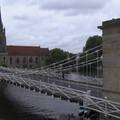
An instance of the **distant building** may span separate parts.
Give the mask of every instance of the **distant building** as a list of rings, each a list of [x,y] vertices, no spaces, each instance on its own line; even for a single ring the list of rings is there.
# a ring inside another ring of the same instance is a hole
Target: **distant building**
[[[22,68],[29,67],[27,68],[37,67],[42,65],[45,63],[43,63],[46,56],[48,56],[49,52],[48,48],[44,48],[29,46],[7,46],[7,58],[5,62],[6,64],[7,62],[7,66],[12,67],[24,67]]]
[[[35,46],[8,46],[6,45],[6,41],[5,28],[3,26],[1,15],[1,10],[0,13],[0,65],[2,65],[10,67],[19,67],[23,68],[27,67],[28,68],[39,67],[44,64],[44,60],[47,55],[48,57],[49,51],[49,49],[47,48],[42,48]]]

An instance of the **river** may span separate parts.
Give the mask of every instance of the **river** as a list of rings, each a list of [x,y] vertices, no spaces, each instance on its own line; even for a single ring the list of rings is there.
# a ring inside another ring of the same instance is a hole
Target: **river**
[[[64,115],[68,115],[68,114],[73,116],[76,117],[78,116],[79,106],[79,104],[75,103],[71,103],[68,101],[62,100],[59,98],[55,98],[52,96],[48,96],[44,94],[38,93],[40,92],[31,91],[28,89],[17,87],[13,85],[8,84],[10,85],[1,84],[0,87],[0,120],[55,120],[60,118],[60,116]]]

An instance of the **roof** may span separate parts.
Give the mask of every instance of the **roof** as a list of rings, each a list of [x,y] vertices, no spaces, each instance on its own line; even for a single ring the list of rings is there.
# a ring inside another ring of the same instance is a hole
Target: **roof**
[[[49,53],[49,49],[47,48],[41,48],[37,46],[7,46],[7,52],[9,56],[47,56]]]
[[[110,28],[116,27],[120,27],[120,18],[116,19],[114,19],[106,21],[103,22],[102,26],[98,26],[99,29]]]

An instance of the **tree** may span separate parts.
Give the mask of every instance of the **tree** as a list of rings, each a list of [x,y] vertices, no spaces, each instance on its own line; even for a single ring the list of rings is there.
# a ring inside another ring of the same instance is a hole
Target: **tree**
[[[97,35],[89,37],[84,48],[84,51],[88,50],[97,46],[101,44],[102,44],[102,37]]]
[[[55,63],[62,60],[66,59],[69,55],[70,54],[71,56],[71,54],[62,50],[58,48],[53,49],[51,50],[49,55],[47,59],[46,58],[46,62],[47,66],[49,64]]]
[[[97,35],[93,36],[90,36],[87,41],[85,47],[83,49],[83,55],[86,54],[87,54],[87,61],[95,60],[97,57],[101,57],[102,55],[102,49],[101,51],[102,47],[101,45],[102,43],[102,37]],[[97,62],[93,64],[92,64],[91,68],[91,72],[95,75],[97,74],[97,71],[98,67],[102,66],[102,62],[100,60],[99,65]],[[85,61],[86,59],[86,57],[85,57],[80,61]],[[86,65],[84,69],[86,72],[87,70],[86,69]],[[98,46],[100,47],[97,47]],[[92,49],[93,48],[95,49]],[[95,52],[96,51],[98,52]],[[88,71],[89,73],[89,70]]]

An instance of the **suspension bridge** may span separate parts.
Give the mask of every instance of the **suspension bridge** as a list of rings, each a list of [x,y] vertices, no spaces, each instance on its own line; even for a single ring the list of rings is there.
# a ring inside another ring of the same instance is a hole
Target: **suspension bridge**
[[[100,45],[88,50],[81,54],[81,53],[78,54],[66,59],[40,68],[32,69],[26,69],[10,68],[0,67],[0,80],[1,84],[12,84],[16,86],[32,90],[35,92],[38,92],[47,95],[61,98],[61,100],[65,100],[69,102],[73,102],[81,104],[85,107],[84,108],[92,110],[103,114],[107,117],[109,116],[113,117],[117,119],[120,119],[120,103],[114,101],[110,101],[107,97],[103,96],[103,91],[106,91],[103,87],[103,50],[102,45]],[[73,72],[74,73],[78,73],[80,75],[80,79],[72,80],[66,76]]]
[[[68,102],[74,102],[78,104],[84,108],[85,109],[98,112],[100,115],[100,120],[103,116],[106,119],[116,120],[120,119],[120,81],[119,83],[120,75],[120,60],[119,62],[120,56],[120,19],[114,19],[107,21],[103,22],[102,26],[97,27],[101,29],[102,29],[103,33],[102,37],[103,39],[103,44],[95,47],[91,49],[78,54],[61,61],[39,68],[33,69],[26,69],[10,68],[0,67],[0,84],[7,85],[11,84],[25,89],[29,89],[33,91],[34,92],[38,92],[38,93],[47,95],[55,98],[58,97],[62,100],[66,100]],[[80,76],[78,77],[80,78],[72,79],[70,77],[71,73],[75,73]]]

